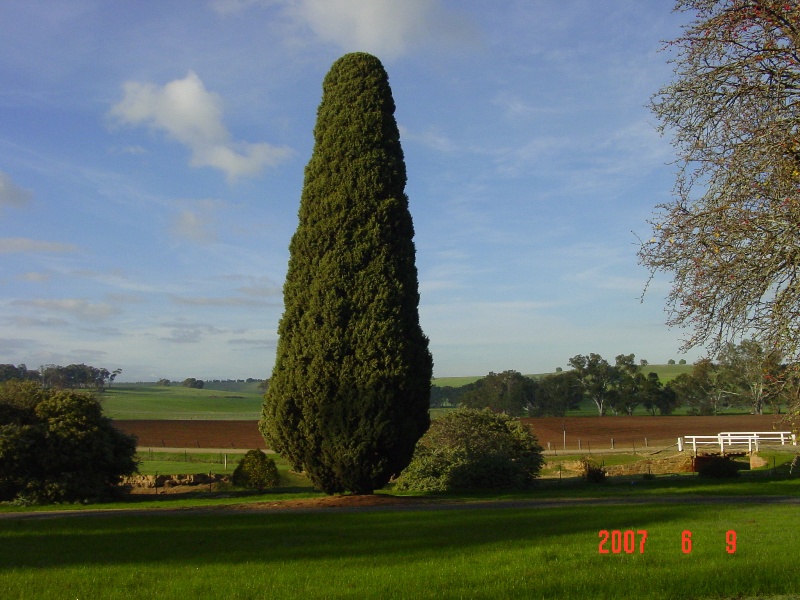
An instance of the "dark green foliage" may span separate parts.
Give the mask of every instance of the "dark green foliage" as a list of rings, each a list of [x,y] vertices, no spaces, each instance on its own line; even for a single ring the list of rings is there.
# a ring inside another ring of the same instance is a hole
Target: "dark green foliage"
[[[98,499],[108,495],[121,476],[131,474],[136,471],[137,464],[135,460],[136,440],[115,429],[108,418],[103,416],[100,404],[93,396],[68,390],[43,390],[38,383],[12,381],[0,385],[0,500],[14,500],[37,503],[76,501]]]
[[[649,372],[641,390],[643,400],[642,404],[649,413],[654,416],[657,410],[661,415],[670,415],[679,404],[679,400],[673,387],[669,386],[665,387],[661,382],[657,373]]]
[[[604,467],[595,460],[584,457],[580,460],[581,466],[581,473],[588,483],[603,483],[606,479],[607,473]]]
[[[528,415],[532,417],[545,416],[564,416],[568,410],[577,409],[583,397],[583,391],[574,372],[570,371],[547,375],[537,381],[537,388],[534,403],[528,407]]]
[[[432,386],[430,392],[430,408],[455,407],[459,405],[462,397],[468,390],[467,386],[456,387],[448,386]]]
[[[494,413],[490,409],[479,410],[462,408],[433,421],[428,431],[419,441],[411,463],[398,479],[396,490],[445,491],[479,489],[528,489],[533,485],[544,463],[540,447],[528,428],[517,420],[506,415]]]
[[[516,371],[510,370],[498,374],[493,372],[473,383],[463,386],[459,404],[464,407],[480,409],[486,408],[512,416],[563,416],[569,409],[577,407],[582,397],[582,390],[573,372],[548,375],[537,381]]]
[[[24,363],[17,366],[10,364],[0,364],[0,382],[10,381],[15,379],[22,380],[36,380],[40,379],[40,375],[38,371],[29,371]]]
[[[328,493],[372,493],[407,466],[418,438],[427,430],[432,360],[418,317],[419,298],[412,222],[405,193],[406,172],[387,74],[376,57],[356,52],[336,61],[324,80],[322,101],[318,110],[313,154],[306,168],[297,229],[290,244],[290,257],[284,289],[285,311],[280,322],[276,362],[265,399],[260,428],[271,448],[287,458],[296,470],[304,470],[317,488]]]
[[[498,374],[493,372],[473,383],[465,386],[468,390],[461,398],[461,406],[478,409],[488,408],[495,412],[501,412],[511,416],[520,416],[527,413],[529,408],[534,405],[536,393],[536,382],[516,371],[510,370]]]
[[[701,477],[718,479],[739,477],[739,466],[732,458],[725,456],[703,456],[696,459],[697,463],[696,470]],[[704,460],[700,461],[701,457]]]
[[[278,486],[279,481],[279,473],[275,461],[260,450],[256,449],[248,451],[240,461],[235,470],[232,476],[232,481],[234,485],[249,488],[253,488],[261,491],[266,488]]]

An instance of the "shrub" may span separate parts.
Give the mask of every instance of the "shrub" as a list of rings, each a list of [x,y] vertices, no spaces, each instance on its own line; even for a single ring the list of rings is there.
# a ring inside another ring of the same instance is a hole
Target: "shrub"
[[[241,460],[235,470],[232,476],[232,481],[234,485],[243,487],[256,489],[262,491],[266,488],[274,487],[278,485],[279,481],[279,473],[275,461],[260,450],[256,449],[247,452]]]
[[[739,477],[739,466],[731,457],[715,456],[703,457],[702,463],[697,466],[697,471],[700,476],[708,478],[715,478],[719,479],[726,478],[734,478]]]
[[[542,450],[528,428],[514,418],[488,410],[458,409],[434,421],[426,434],[419,441],[410,464],[396,481],[396,490],[441,491],[476,489],[527,489],[533,485],[543,465]]]
[[[133,474],[138,466],[135,458],[136,440],[114,428],[110,420],[103,416],[100,404],[92,395],[68,390],[45,390],[35,381],[11,381],[0,385],[0,500],[14,500],[24,503],[46,503],[95,500],[111,495],[121,476]]]
[[[602,483],[605,481],[607,474],[605,468],[594,460],[585,457],[580,461],[581,465],[581,472],[583,477],[590,483]]]

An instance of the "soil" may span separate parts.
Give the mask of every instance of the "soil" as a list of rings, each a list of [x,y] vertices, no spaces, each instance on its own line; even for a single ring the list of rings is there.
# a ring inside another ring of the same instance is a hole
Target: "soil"
[[[609,450],[613,439],[616,450],[643,449],[646,437],[648,446],[656,447],[674,445],[680,435],[712,435],[726,431],[757,431],[790,430],[789,424],[780,422],[782,415],[736,415],[701,417],[677,416],[672,417],[626,416],[543,418],[522,419],[531,426],[541,445],[546,449],[549,441],[553,449],[563,450],[565,430],[568,450],[577,451],[579,439],[583,450]],[[113,423],[120,430],[137,436],[139,447],[242,449],[266,449],[256,421],[150,420],[118,420]]]
[[[200,420],[118,420],[113,423],[120,431],[137,436],[139,447],[166,448],[265,449],[266,445],[258,429],[258,421]]]
[[[540,444],[546,449],[549,441],[552,448],[563,449],[565,430],[568,450],[577,450],[579,439],[584,450],[590,445],[592,450],[610,449],[612,437],[615,449],[643,449],[646,437],[648,446],[658,447],[676,445],[678,437],[690,435],[715,435],[721,432],[733,432],[791,430],[789,423],[782,423],[783,415],[719,415],[698,417],[688,416],[619,416],[522,419],[530,425]]]

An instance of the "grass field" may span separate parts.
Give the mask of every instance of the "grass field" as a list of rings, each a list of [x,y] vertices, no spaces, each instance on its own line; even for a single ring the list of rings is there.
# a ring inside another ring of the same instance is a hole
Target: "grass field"
[[[642,367],[642,372],[646,374],[652,372],[657,373],[664,384],[674,379],[681,374],[690,373],[693,367],[690,364],[682,365],[677,364],[673,365],[663,364],[665,365],[649,365]],[[441,387],[449,386],[452,387],[460,387],[472,383],[485,376],[485,374],[478,376],[446,377],[435,378],[432,382],[433,385]],[[529,377],[539,378],[549,373],[543,373],[541,374],[528,374]]]
[[[737,598],[789,594],[797,591],[796,548],[800,546],[800,530],[785,526],[796,519],[797,506],[755,505],[655,504],[641,505],[590,505],[552,508],[498,508],[313,514],[224,512],[176,514],[115,515],[0,521],[0,585],[4,598],[43,600],[69,598],[212,598],[227,599],[296,598],[586,598],[645,599]],[[612,547],[611,531],[632,532],[633,545]],[[605,554],[600,554],[600,531],[610,531]],[[728,553],[732,540],[730,531],[736,531],[735,553]],[[685,530],[691,532],[691,550],[687,550]]]
[[[174,420],[187,419],[210,420],[256,420],[260,417],[263,398],[263,393],[257,389],[250,390],[244,389],[237,390],[195,389],[179,386],[159,386],[147,384],[120,384],[112,387],[105,393],[99,396],[105,415],[113,419],[159,419]]]
[[[183,498],[167,495],[103,505],[37,508],[40,518],[13,514],[27,509],[2,505],[0,523],[0,588],[3,599],[120,598],[235,598],[599,598],[632,599],[751,598],[788,600],[797,589],[795,548],[800,547],[800,529],[786,525],[796,521],[797,504],[783,504],[784,499],[800,497],[800,477],[787,478],[790,452],[774,452],[777,478],[770,468],[729,481],[705,481],[695,475],[611,478],[605,485],[547,479],[533,492],[433,495],[438,503],[410,511],[387,508],[374,511],[254,512],[229,505],[321,496],[302,481],[285,481],[280,489],[263,495],[211,494]],[[192,453],[144,453],[150,463],[192,465]],[[199,453],[195,458],[215,465],[216,453]],[[109,509],[182,509],[127,513]],[[68,508],[78,519],[51,512]],[[631,459],[620,455],[607,458],[617,464]],[[550,501],[550,505],[524,506],[530,502]]]
[[[105,414],[113,419],[122,420],[142,419],[175,420],[189,419],[204,420],[256,420],[260,418],[264,393],[258,388],[258,382],[208,382],[203,389],[192,389],[176,384],[161,387],[151,383],[118,383],[99,396]],[[681,373],[691,371],[691,365],[652,365],[645,368],[646,372],[657,372],[662,381],[667,382]],[[459,387],[478,380],[480,376],[438,378],[433,380],[433,385]],[[598,412],[591,401],[585,401],[578,410],[569,412],[570,416],[594,416]],[[635,414],[647,414],[641,407]]]

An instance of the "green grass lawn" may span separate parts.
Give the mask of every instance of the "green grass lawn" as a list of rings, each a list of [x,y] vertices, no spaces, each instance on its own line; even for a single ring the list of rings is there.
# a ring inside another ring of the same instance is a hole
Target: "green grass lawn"
[[[118,598],[235,598],[613,598],[617,599],[768,598],[787,600],[797,585],[795,548],[800,547],[800,529],[795,527],[798,505],[773,501],[800,497],[800,477],[786,478],[788,452],[774,453],[779,477],[770,477],[770,468],[728,481],[703,480],[695,475],[610,478],[604,485],[546,480],[531,492],[430,495],[439,502],[419,510],[329,511],[320,513],[252,512],[243,509],[222,511],[226,505],[318,496],[305,481],[283,482],[281,488],[262,495],[231,492],[186,498],[167,495],[103,505],[37,508],[43,518],[9,514],[0,519],[0,588],[3,599]],[[584,503],[560,506],[520,506],[519,501],[552,499]],[[111,509],[206,508],[200,511],[107,512]],[[147,457],[186,465],[179,454]],[[51,514],[53,510],[72,509],[74,518]],[[11,513],[32,509],[3,506],[0,512]],[[502,508],[488,503],[497,501],[518,502]],[[615,456],[608,459],[622,463],[631,457]],[[197,456],[213,464],[215,455]],[[86,512],[103,508],[103,514]]]
[[[0,519],[0,586],[4,598],[45,600],[68,598],[217,598],[221,599],[304,598],[613,598],[623,600],[766,597],[797,592],[796,548],[800,547],[800,529],[785,525],[796,520],[797,506],[759,505],[678,505],[655,503],[644,505],[589,505],[553,508],[495,508],[444,510],[351,512],[344,511],[306,514],[246,512],[86,516],[80,518]],[[601,531],[609,531],[608,554],[600,554]],[[623,540],[627,530],[634,544],[612,546],[613,536]],[[728,554],[730,531],[736,531],[736,553]],[[691,551],[684,554],[684,531],[691,531]]]

